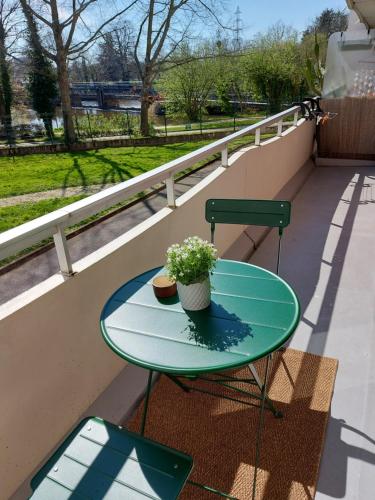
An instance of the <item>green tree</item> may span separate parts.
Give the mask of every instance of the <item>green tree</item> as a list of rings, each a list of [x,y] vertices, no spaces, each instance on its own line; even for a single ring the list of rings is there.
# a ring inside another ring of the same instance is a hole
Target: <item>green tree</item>
[[[278,24],[269,29],[266,33],[257,37],[251,48],[245,58],[244,62],[249,86],[255,98],[268,100],[271,114],[280,111],[283,102],[289,102],[296,99],[300,99],[305,90],[305,82],[300,50],[296,33],[290,28],[281,24]]]
[[[321,47],[325,47],[325,42],[326,42],[324,34],[320,34],[320,41],[317,33],[315,33],[314,38],[314,45],[313,49],[310,54],[307,50],[305,53],[305,59],[306,63],[305,70],[305,75],[308,87],[310,91],[314,96],[322,94],[323,85],[325,69],[323,65],[321,53],[322,52]]]
[[[316,31],[317,32],[304,36],[300,43],[301,53],[302,58],[305,60],[308,58],[315,59],[316,47],[317,42],[319,46],[319,58],[322,64],[325,64],[328,42],[327,34]]]
[[[53,136],[53,131],[52,120],[55,114],[56,103],[58,95],[56,74],[52,66],[51,62],[47,59],[42,51],[36,24],[33,18],[29,16],[26,18],[28,23],[29,57],[29,67],[27,88],[30,98],[32,107],[43,121],[47,134],[51,139]]]
[[[9,68],[9,64],[5,56],[5,50],[2,44],[1,37],[0,33],[0,99],[1,121],[4,126],[7,138],[10,142],[12,139],[12,123],[11,108],[13,99],[13,95],[10,76]]]
[[[233,106],[231,102],[234,92],[234,82],[238,76],[235,71],[236,65],[232,62],[236,59],[233,55],[231,59],[229,55],[231,51],[227,43],[220,41],[217,44],[217,57],[214,63],[215,67],[215,80],[214,84],[216,96],[222,112],[226,114],[231,114],[233,111]]]
[[[219,47],[220,53],[214,62],[215,66],[215,92],[222,111],[227,114],[231,114],[234,111],[233,100],[237,101],[239,108],[242,110],[246,99],[248,95],[247,76],[244,70],[243,57],[239,54],[233,53],[233,50],[229,48],[224,51]]]
[[[215,77],[214,67],[211,59],[205,57],[205,48],[192,52],[186,45],[179,50],[177,58],[183,60],[189,60],[189,62],[175,65],[163,73],[158,85],[160,89],[165,96],[167,101],[167,109],[172,113],[178,114],[182,113],[191,121],[197,121],[207,103],[208,98],[214,87]]]
[[[52,120],[55,115],[56,103],[58,95],[56,75],[51,64],[39,50],[31,50],[30,57],[30,71],[28,77],[28,91],[30,96],[32,107],[43,121],[47,135],[52,138],[53,132]]]

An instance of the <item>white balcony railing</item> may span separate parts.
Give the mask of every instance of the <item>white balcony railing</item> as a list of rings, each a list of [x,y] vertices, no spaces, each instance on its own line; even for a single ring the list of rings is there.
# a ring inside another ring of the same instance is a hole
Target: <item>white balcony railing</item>
[[[8,255],[46,236],[56,234],[59,226],[65,227],[85,216],[126,197],[162,179],[167,180],[176,172],[216,151],[223,156],[217,169],[208,173],[198,184],[181,195],[177,195],[178,186],[168,188],[176,197],[176,209],[165,208],[150,216],[132,229],[114,233],[110,241],[82,257],[73,258],[74,277],[64,279],[60,272],[40,281],[41,270],[35,261],[29,272],[4,275],[1,281],[7,287],[18,289],[18,280],[25,278],[26,288],[0,305],[0,392],[4,401],[0,423],[1,446],[0,451],[0,498],[26,498],[30,497],[29,484],[36,468],[83,416],[96,414],[116,424],[123,422],[133,398],[138,398],[144,382],[131,368],[124,370],[125,362],[106,347],[99,332],[98,321],[104,304],[112,293],[135,276],[165,263],[165,250],[172,244],[194,234],[209,239],[210,228],[204,217],[204,205],[207,199],[222,197],[263,198],[270,199],[281,197],[292,200],[315,166],[311,159],[314,144],[315,122],[304,120],[294,107],[281,115],[266,120],[142,176],[117,186],[57,212],[0,235],[2,254]],[[260,243],[266,232],[265,228],[244,231],[243,225],[231,225],[219,230],[215,242],[220,256],[238,259],[247,258],[255,243]],[[246,133],[254,133],[266,124],[278,122],[289,114],[288,129],[279,137],[273,137],[258,146],[244,147],[225,161],[228,142]],[[69,263],[65,239],[56,238],[61,265]],[[70,244],[72,259],[77,245]],[[32,434],[25,422],[33,422]],[[293,112],[297,121],[293,127]]]
[[[294,114],[292,125],[297,126],[300,106],[294,106],[284,111],[260,121],[253,125],[244,128],[230,135],[205,146],[150,171],[111,187],[77,202],[4,232],[0,236],[0,260],[10,256],[41,241],[46,238],[53,236],[60,269],[63,274],[67,276],[73,274],[72,263],[64,231],[65,228],[81,221],[86,218],[115,205],[144,190],[148,189],[161,182],[165,182],[167,193],[167,205],[172,208],[175,206],[174,175],[192,166],[197,162],[204,159],[216,153],[221,152],[221,166],[228,167],[228,145],[233,141],[246,135],[255,134],[255,145],[259,147],[261,139],[261,130],[273,124],[277,123],[277,136],[282,135],[283,119]]]

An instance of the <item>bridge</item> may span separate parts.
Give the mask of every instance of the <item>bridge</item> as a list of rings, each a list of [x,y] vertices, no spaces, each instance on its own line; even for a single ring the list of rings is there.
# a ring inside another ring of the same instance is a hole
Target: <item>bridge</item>
[[[113,109],[120,108],[119,104],[119,100],[141,100],[142,82],[139,80],[129,80],[131,81],[107,82],[75,82],[70,84],[70,94],[73,107],[81,107],[83,102],[96,101],[99,109]],[[263,109],[267,107],[268,103],[247,100],[241,103],[241,106],[249,107],[257,109]],[[208,102],[211,109],[210,114],[221,114],[221,108],[215,95]],[[160,102],[164,101],[158,97],[157,91],[152,90],[150,97],[155,98]],[[238,101],[235,99],[230,101],[234,109],[240,105]],[[161,109],[155,111],[158,114],[165,114]]]
[[[135,100],[139,99],[141,95],[142,83],[138,80],[129,80],[131,81],[109,82],[75,82],[70,85],[70,90],[72,105],[78,107],[82,106],[82,103],[86,101],[97,101],[99,108],[104,109],[118,107],[118,100],[123,99],[128,99]]]

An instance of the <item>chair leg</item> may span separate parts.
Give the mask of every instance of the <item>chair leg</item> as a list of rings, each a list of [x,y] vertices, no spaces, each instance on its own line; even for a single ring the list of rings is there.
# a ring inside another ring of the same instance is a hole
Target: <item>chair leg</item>
[[[200,488],[208,492],[227,499],[232,500],[240,500],[236,497],[234,497],[209,486],[198,483],[188,479],[187,483],[191,484],[192,486]]]
[[[265,372],[264,381],[261,387],[262,401],[261,400],[260,412],[257,431],[256,440],[255,460],[254,467],[253,485],[252,492],[252,500],[255,500],[256,492],[256,487],[257,473],[259,465],[261,441],[263,428],[265,404],[267,400],[270,401],[267,395],[267,389],[268,375],[270,360],[270,356],[267,356],[266,363],[266,368]],[[259,377],[255,369],[256,368],[249,364],[249,368],[253,374],[255,379],[260,381]],[[253,367],[254,373],[252,370]]]

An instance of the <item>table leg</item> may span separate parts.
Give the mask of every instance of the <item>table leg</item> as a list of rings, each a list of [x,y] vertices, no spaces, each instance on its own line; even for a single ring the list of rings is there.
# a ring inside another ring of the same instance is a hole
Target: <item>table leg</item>
[[[141,432],[140,432],[143,437],[145,429],[147,414],[148,406],[150,393],[151,391],[152,381],[153,371],[149,369],[149,373],[147,387],[146,391],[145,398],[143,413],[141,427]]]
[[[185,392],[190,392],[190,390],[189,386],[186,385],[181,382],[177,377],[167,373],[165,373],[165,376],[168,378]]]
[[[268,355],[266,359],[266,366],[264,378],[264,381],[261,387],[261,393],[262,397],[260,409],[260,413],[258,423],[257,433],[256,440],[255,461],[254,468],[253,487],[252,492],[252,500],[255,500],[256,492],[256,486],[257,472],[259,464],[260,454],[260,449],[262,433],[263,428],[264,416],[265,404],[268,397],[267,394],[267,387],[268,375],[270,360],[270,355]],[[253,367],[257,376],[258,376],[254,366]],[[250,367],[253,365],[249,365],[250,370],[252,371]],[[257,380],[260,382],[259,376]],[[253,372],[254,378],[255,376]]]
[[[266,391],[264,395],[265,401],[268,407],[272,412],[275,417],[279,418],[283,417],[283,416],[282,412],[276,409],[272,401],[269,397]],[[248,367],[262,395],[262,388],[264,385],[261,380],[254,365],[249,363]],[[269,363],[272,355],[268,355],[270,356],[267,356],[267,363],[268,365]],[[267,366],[267,371],[269,367],[267,364]]]

